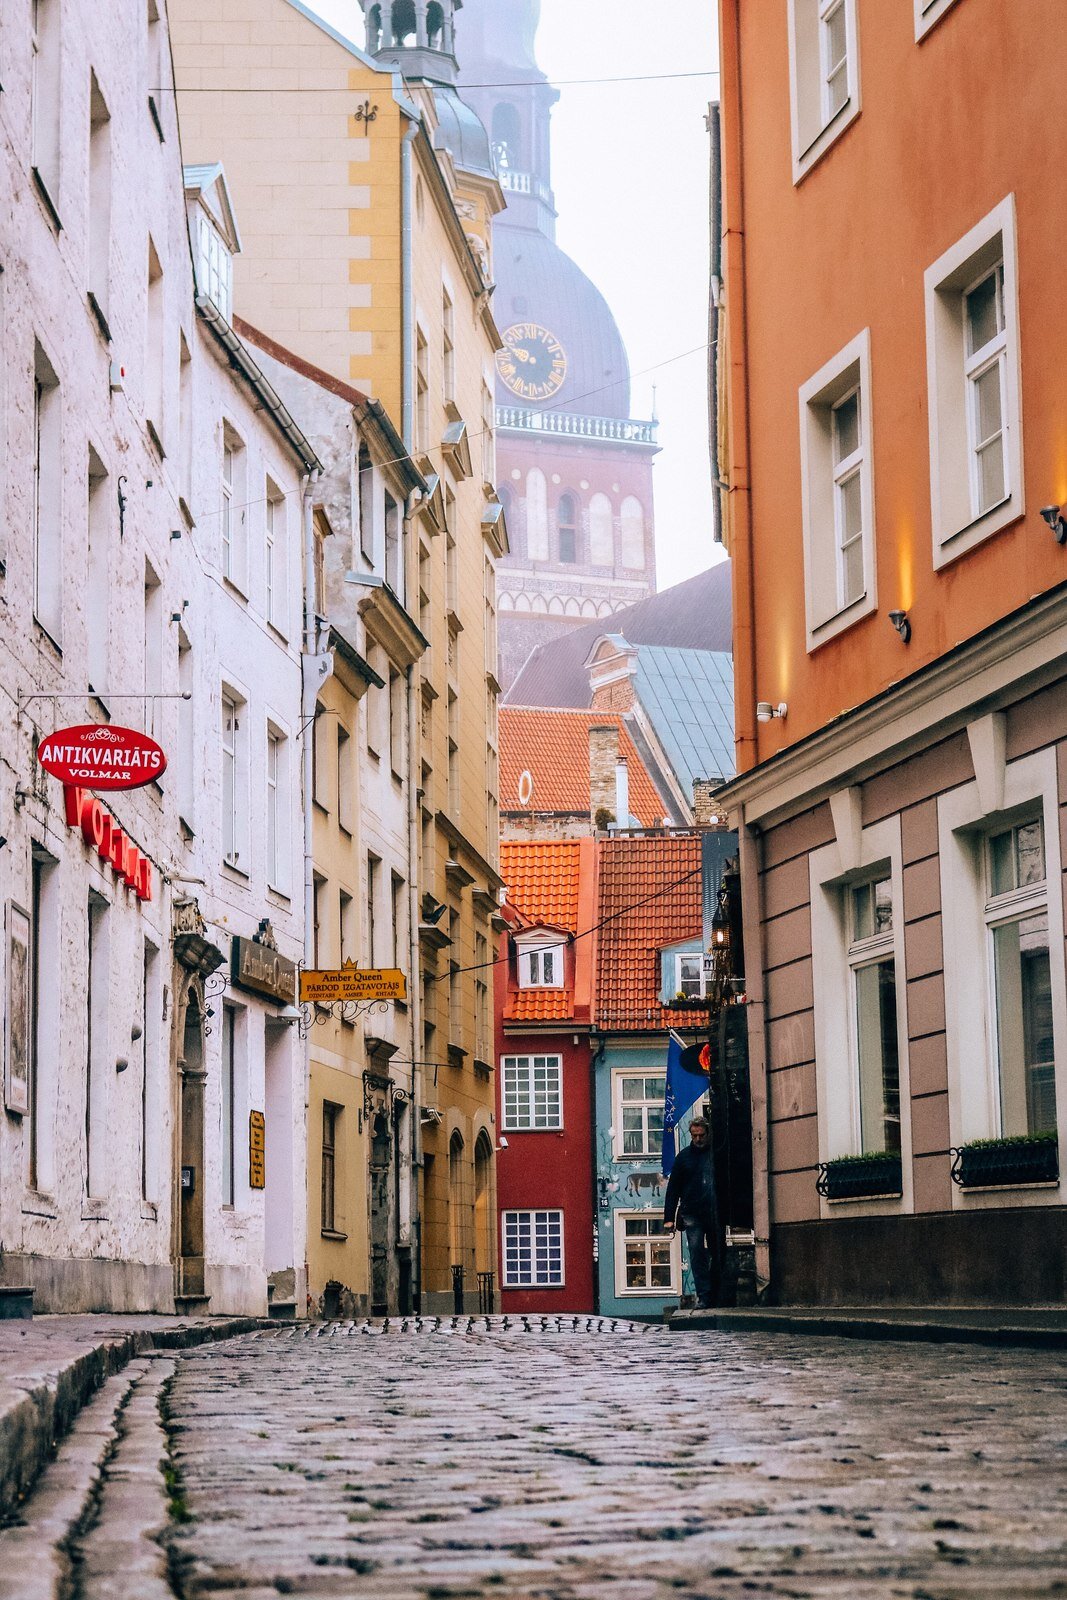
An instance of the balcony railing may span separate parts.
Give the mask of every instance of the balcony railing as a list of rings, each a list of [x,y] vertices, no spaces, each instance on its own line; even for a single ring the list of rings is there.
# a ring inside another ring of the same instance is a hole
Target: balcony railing
[[[512,406],[496,406],[496,424],[498,428],[624,443],[655,445],[658,422],[581,415],[555,410],[538,411]]]
[[[551,205],[552,195],[549,188],[528,173],[504,168],[497,173],[501,187],[505,192],[523,195],[531,195]]]

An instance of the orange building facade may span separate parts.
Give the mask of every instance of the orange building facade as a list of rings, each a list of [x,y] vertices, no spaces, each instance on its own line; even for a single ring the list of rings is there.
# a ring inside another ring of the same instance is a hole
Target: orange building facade
[[[1064,67],[1062,0],[787,0],[771,7],[721,0],[722,256],[716,383],[723,532],[733,563],[738,776],[726,792],[742,841],[761,1274],[778,1301],[1044,1303],[1065,1298],[1067,1025],[1061,820],[1067,797],[1067,532],[1067,258],[1051,220],[1063,188],[1067,132],[1049,113]]]

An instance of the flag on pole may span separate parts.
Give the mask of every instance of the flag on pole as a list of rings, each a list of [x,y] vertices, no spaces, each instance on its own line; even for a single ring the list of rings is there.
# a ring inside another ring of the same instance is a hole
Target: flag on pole
[[[710,1081],[710,1050],[708,1045],[687,1048],[673,1030],[669,1037],[662,1147],[662,1173],[669,1176],[675,1160],[676,1150],[675,1130],[687,1111],[708,1092]]]

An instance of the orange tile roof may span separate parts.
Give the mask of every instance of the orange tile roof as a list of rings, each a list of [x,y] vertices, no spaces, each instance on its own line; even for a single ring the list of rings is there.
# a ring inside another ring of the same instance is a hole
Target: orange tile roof
[[[520,914],[527,927],[550,926],[578,933],[581,845],[577,839],[539,842],[501,841],[501,873],[507,886],[509,902]],[[507,1020],[539,1022],[573,1017],[574,1004],[572,951],[568,951],[566,988],[558,989],[514,989],[507,998],[505,1015]]]
[[[693,1028],[693,1012],[674,1012],[660,1005],[660,948],[702,935],[701,841],[698,834],[665,835],[601,840],[599,847],[598,939],[595,1004],[595,1026],[609,1030]]]
[[[530,811],[590,814],[589,759],[589,730],[591,726],[616,726],[619,730],[619,754],[628,762],[630,809],[644,827],[659,826],[667,809],[620,714],[593,710],[564,710],[501,706],[499,715],[500,791],[502,812],[519,812],[518,785],[522,771],[529,771],[534,779]]]

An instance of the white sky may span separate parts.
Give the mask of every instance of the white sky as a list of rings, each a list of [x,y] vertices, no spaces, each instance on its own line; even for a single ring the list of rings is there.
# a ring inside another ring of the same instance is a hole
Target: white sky
[[[708,204],[708,141],[704,120],[709,99],[717,98],[715,8],[708,0],[669,0],[668,5],[650,5],[648,0],[543,0],[537,52],[542,69],[562,90],[553,118],[553,181],[559,213],[558,240],[603,291],[620,325],[633,372],[632,409],[638,417],[650,416],[654,383],[662,449],[655,471],[658,583],[661,589],[708,567],[720,553],[713,544],[707,410]],[[328,22],[361,44],[365,38],[357,0],[319,0],[316,8]],[[709,69],[709,76],[569,87],[564,80],[676,73]]]

